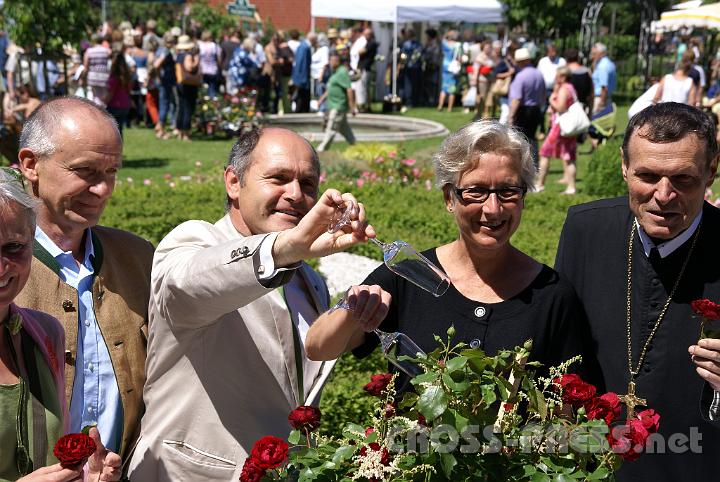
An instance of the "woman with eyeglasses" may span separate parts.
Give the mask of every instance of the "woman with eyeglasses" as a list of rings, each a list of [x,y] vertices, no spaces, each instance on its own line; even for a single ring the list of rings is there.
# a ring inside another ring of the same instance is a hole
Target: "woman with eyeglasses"
[[[33,245],[35,226],[35,200],[24,191],[19,172],[6,168],[0,168],[0,480],[31,482],[50,481],[60,482],[82,480],[119,480],[121,475],[121,461],[118,455],[107,451],[102,445],[96,428],[91,429],[90,435],[95,439],[98,448],[84,470],[83,465],[67,468],[61,467],[52,452],[57,439],[66,432],[68,416],[65,400],[64,365],[64,330],[59,321],[47,314],[17,306],[12,302],[27,282],[33,257]]]
[[[427,353],[438,347],[433,335],[444,337],[451,324],[455,327],[454,343],[462,342],[493,355],[500,350],[521,345],[529,339],[533,340],[532,359],[542,362],[547,367],[556,365],[581,352],[579,333],[584,315],[573,288],[552,269],[511,245],[511,238],[519,226],[527,192],[532,189],[536,172],[529,143],[521,133],[496,121],[484,120],[467,125],[446,139],[433,159],[437,183],[442,190],[446,209],[456,222],[459,234],[454,241],[421,253],[448,275],[452,284],[446,293],[438,298],[395,275],[382,265],[369,275],[362,285],[352,287],[348,296],[351,310],[340,309],[323,315],[310,327],[305,346],[308,357],[315,360],[330,360],[349,350],[359,357],[368,356],[378,344],[378,338],[371,331],[376,328],[389,332],[401,331],[411,338]],[[408,389],[407,378],[401,375],[396,387]]]

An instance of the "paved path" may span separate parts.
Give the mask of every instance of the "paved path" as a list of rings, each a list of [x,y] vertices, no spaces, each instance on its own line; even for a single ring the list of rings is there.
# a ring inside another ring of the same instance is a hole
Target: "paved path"
[[[360,284],[381,262],[362,256],[343,252],[324,257],[319,260],[319,270],[326,280],[329,292],[332,297],[344,292],[352,285]]]

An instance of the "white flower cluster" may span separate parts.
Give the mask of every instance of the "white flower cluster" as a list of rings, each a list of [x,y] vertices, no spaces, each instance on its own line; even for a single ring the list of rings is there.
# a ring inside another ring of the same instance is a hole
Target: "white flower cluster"
[[[385,451],[383,447],[378,450],[373,450],[369,447],[367,447],[365,455],[356,455],[354,458],[359,465],[358,469],[352,477],[353,481],[363,478],[370,480],[389,480],[392,475],[401,471],[393,462],[388,465],[383,465],[382,458]]]

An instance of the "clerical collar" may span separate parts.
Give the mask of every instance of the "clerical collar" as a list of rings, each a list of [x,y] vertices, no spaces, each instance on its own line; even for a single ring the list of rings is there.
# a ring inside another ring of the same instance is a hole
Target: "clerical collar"
[[[668,256],[689,240],[699,226],[702,216],[702,209],[690,226],[683,232],[674,238],[657,245],[653,241],[646,233],[636,218],[635,221],[640,239],[642,244],[645,255],[649,258],[652,248],[657,248],[661,258],[664,258]]]

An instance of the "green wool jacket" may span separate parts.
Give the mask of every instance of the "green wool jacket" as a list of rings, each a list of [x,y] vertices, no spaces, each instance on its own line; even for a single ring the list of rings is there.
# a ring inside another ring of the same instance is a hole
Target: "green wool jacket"
[[[94,251],[94,278],[92,287],[95,316],[109,351],[121,397],[124,419],[120,454],[125,460],[139,434],[140,422],[144,410],[142,396],[144,382],[148,321],[148,306],[150,291],[150,275],[154,249],[150,243],[130,233],[112,228],[97,226],[92,228]],[[59,278],[59,263],[36,241],[30,276],[25,287],[15,301],[17,305],[48,313],[59,320],[65,328],[66,340],[65,362],[66,398],[69,407],[73,390],[77,349],[79,300],[77,291]]]

